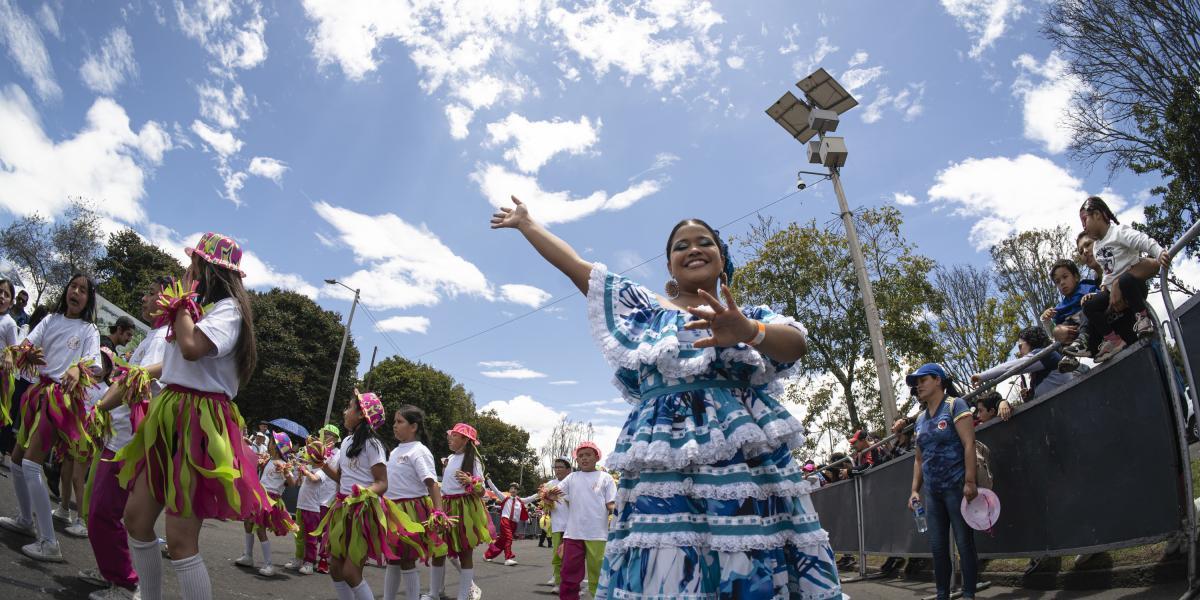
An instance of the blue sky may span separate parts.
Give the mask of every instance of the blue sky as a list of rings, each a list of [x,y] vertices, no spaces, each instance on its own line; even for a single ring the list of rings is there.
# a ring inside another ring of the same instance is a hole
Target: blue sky
[[[692,0],[463,2],[233,1],[37,2],[0,0],[0,223],[34,211],[57,217],[75,195],[95,199],[111,230],[129,226],[172,253],[210,229],[242,241],[250,286],[294,288],[333,310],[348,311],[349,293],[321,282],[331,276],[359,288],[375,321],[360,311],[352,328],[365,364],[376,344],[381,357],[399,352],[453,374],[475,394],[477,403],[530,430],[537,444],[560,415],[594,421],[601,439],[611,441],[626,411],[587,329],[583,301],[578,297],[450,348],[430,352],[574,290],[513,232],[488,230],[488,215],[513,192],[588,258],[623,270],[661,253],[669,227],[685,216],[726,223],[793,190],[804,151],[762,112],[801,77],[822,66],[849,87],[862,104],[844,115],[840,129],[852,154],[842,176],[852,206],[899,205],[907,234],[922,252],[944,263],[987,263],[987,245],[1018,229],[1076,222],[1075,211],[1086,193],[1102,193],[1129,215],[1139,213],[1151,182],[1071,163],[1059,115],[1076,83],[1064,75],[1064,62],[1036,32],[1045,6],[1037,0],[943,0],[939,2],[701,2]],[[837,212],[832,190],[826,182],[763,211],[778,220],[827,221]],[[658,259],[631,274],[656,289],[666,271]],[[728,234],[743,232],[750,218],[726,228]]]

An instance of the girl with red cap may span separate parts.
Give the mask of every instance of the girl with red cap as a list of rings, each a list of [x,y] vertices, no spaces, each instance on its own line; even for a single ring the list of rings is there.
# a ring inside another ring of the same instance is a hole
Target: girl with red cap
[[[476,589],[473,579],[473,549],[482,544],[490,544],[493,540],[489,528],[489,517],[481,498],[484,493],[484,469],[477,450],[479,439],[476,429],[467,423],[457,423],[447,433],[448,445],[453,453],[446,463],[441,483],[442,501],[449,525],[443,533],[443,538],[447,545],[447,556],[460,562],[458,600],[470,600]],[[431,598],[440,598],[444,587],[445,557],[435,557],[431,570]]]

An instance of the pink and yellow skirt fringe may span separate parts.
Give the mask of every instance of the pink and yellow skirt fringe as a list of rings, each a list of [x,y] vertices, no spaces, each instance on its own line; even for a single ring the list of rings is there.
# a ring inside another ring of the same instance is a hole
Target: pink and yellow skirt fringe
[[[421,556],[407,544],[389,540],[392,546],[400,555],[402,560],[424,560],[446,556],[447,552],[447,545],[437,530],[427,524],[433,513],[433,505],[431,500],[427,495],[422,497],[391,500],[397,508],[413,521],[423,525],[424,529],[418,536],[418,541],[425,550],[425,555]]]
[[[351,497],[341,493],[315,531],[309,535],[326,536],[331,558],[344,559],[356,565],[363,565],[369,559],[381,565],[386,561],[402,560],[402,555],[396,550],[406,548],[414,551],[419,559],[425,560],[427,553],[420,540],[425,528],[389,500],[380,497],[368,488],[358,488]]]
[[[17,436],[17,443],[24,448],[30,448],[34,442],[43,453],[48,453],[57,445],[60,451],[67,451],[77,439],[91,440],[84,425],[83,376],[74,390],[68,390],[48,377],[42,376],[39,381],[28,388],[20,401],[22,421]]]
[[[458,519],[443,535],[447,546],[447,555],[456,558],[477,546],[490,544],[494,541],[489,526],[489,516],[483,503],[479,496],[472,494],[443,495],[443,510],[452,519]]]
[[[257,526],[278,536],[282,536],[299,531],[299,527],[287,510],[279,494],[267,493],[271,503],[263,508],[252,520]]]

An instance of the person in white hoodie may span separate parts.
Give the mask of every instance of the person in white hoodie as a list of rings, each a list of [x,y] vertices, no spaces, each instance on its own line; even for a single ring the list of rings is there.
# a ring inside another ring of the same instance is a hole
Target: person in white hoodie
[[[1093,195],[1085,201],[1079,212],[1083,228],[1095,241],[1092,252],[1103,271],[1102,290],[1083,302],[1083,311],[1087,317],[1089,331],[1087,352],[1099,363],[1115,355],[1128,344],[1135,342],[1140,335],[1150,335],[1154,330],[1153,319],[1148,316],[1145,302],[1148,294],[1146,279],[1154,274],[1151,269],[1137,268],[1145,255],[1153,257],[1162,268],[1170,265],[1170,257],[1158,242],[1127,225],[1121,225],[1103,199]],[[1110,315],[1126,312],[1133,315],[1132,327],[1127,326],[1128,320],[1110,321]]]

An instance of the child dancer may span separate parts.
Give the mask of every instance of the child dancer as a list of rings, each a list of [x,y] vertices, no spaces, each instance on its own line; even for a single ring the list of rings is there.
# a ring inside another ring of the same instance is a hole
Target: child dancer
[[[558,486],[558,494],[570,507],[568,522],[563,535],[562,550],[562,579],[559,594],[560,600],[578,600],[581,582],[586,567],[590,595],[594,598],[600,579],[600,569],[605,547],[608,530],[608,517],[615,505],[616,487],[610,474],[595,469],[601,454],[595,442],[585,441],[576,448],[574,453],[580,469],[567,476]]]
[[[312,575],[320,562],[328,561],[328,545],[323,536],[312,535],[327,513],[330,506],[322,502],[331,502],[336,496],[337,482],[333,480],[320,468],[313,465],[326,463],[332,456],[333,448],[337,440],[336,435],[326,439],[327,432],[323,429],[319,436],[310,436],[302,461],[298,465],[297,478],[301,481],[297,501],[298,522],[300,529],[297,535],[297,555],[284,567],[296,570],[303,575]],[[326,444],[325,439],[331,440]]]
[[[424,422],[425,414],[418,407],[406,405],[399,408],[394,416],[393,433],[399,444],[392,451],[387,461],[388,485],[386,497],[411,519],[426,526],[418,541],[424,552],[419,552],[406,544],[393,544],[393,550],[401,558],[389,561],[385,574],[383,600],[395,600],[402,582],[407,600],[418,600],[420,592],[420,575],[415,562],[424,556],[445,557],[446,547],[435,530],[435,526],[446,524],[433,456],[427,445],[428,438]]]
[[[0,386],[0,433],[0,467],[9,468],[8,458],[13,448],[14,434],[9,415],[16,415],[18,411],[16,404],[28,383],[23,381],[19,393],[15,388],[18,378],[15,372],[10,374],[0,373],[0,378],[3,382]],[[20,327],[9,313],[13,305],[15,289],[11,281],[0,278],[0,350],[5,350],[16,345],[19,341]]]
[[[271,504],[256,474],[256,459],[242,439],[244,422],[233,399],[250,378],[257,363],[250,300],[242,284],[241,251],[235,240],[219,234],[205,233],[194,248],[186,249],[192,260],[181,285],[173,286],[158,299],[163,310],[158,320],[168,326],[160,382],[165,388],[156,396],[132,440],[113,459],[123,462],[119,474],[120,484],[133,487],[124,513],[134,563],[141,581],[140,591],[144,600],[161,599],[161,561],[154,525],[160,513],[166,508],[166,537],[182,596],[186,600],[211,599],[211,582],[199,550],[199,534],[204,518],[244,520]],[[211,304],[203,313],[198,307]]]
[[[13,456],[12,478],[20,512],[17,518],[0,518],[0,526],[15,532],[38,537],[37,542],[22,547],[22,552],[36,560],[58,562],[63,560],[53,526],[49,496],[43,476],[43,463],[55,443],[68,444],[87,435],[83,427],[85,390],[91,384],[92,366],[99,362],[99,332],[94,324],[95,302],[95,285],[89,277],[76,273],[68,282],[53,313],[40,322],[26,338],[23,353],[27,356],[41,352],[45,358],[30,362],[39,364],[39,381],[28,388],[22,397],[20,426]],[[33,514],[38,517],[34,530]]]
[[[564,457],[556,458],[553,465],[555,477],[542,486],[540,493],[543,509],[550,515],[550,529],[552,553],[552,565],[553,577],[548,583],[553,586],[552,593],[556,595],[560,592],[562,555],[560,548],[569,517],[569,508],[566,503],[554,500],[555,489],[572,473],[572,466],[569,460]]]
[[[476,448],[479,444],[478,434],[475,428],[465,423],[457,423],[447,434],[449,447],[453,453],[447,461],[441,484],[443,505],[448,516],[453,521],[445,535],[448,556],[459,560],[460,570],[458,600],[469,600],[474,595],[473,568],[473,549],[479,545],[492,543],[492,537],[488,528],[489,517],[481,499],[484,492],[484,470]],[[431,570],[431,597],[437,600],[444,589],[445,557],[435,557]]]
[[[167,327],[153,329],[138,346],[131,357],[129,367],[119,370],[107,395],[96,405],[100,411],[109,411],[111,434],[105,441],[98,462],[94,463],[89,484],[87,522],[89,537],[98,568],[96,572],[84,571],[79,574],[85,580],[110,585],[108,589],[95,591],[89,596],[89,600],[132,600],[136,595],[139,580],[132,563],[126,530],[122,518],[129,492],[118,483],[118,474],[121,464],[111,459],[132,440],[134,433],[147,411],[151,396],[160,389],[155,377],[160,373],[165,350]],[[152,313],[158,296],[172,281],[168,278],[159,278],[142,297],[142,318],[148,321],[153,321]]]
[[[101,346],[102,369],[94,385],[87,389],[84,406],[85,414],[85,430],[88,435],[77,440],[63,451],[63,478],[60,487],[62,494],[62,510],[67,512],[67,526],[63,531],[72,537],[88,538],[87,518],[88,514],[86,486],[89,481],[87,474],[99,455],[98,449],[108,436],[111,423],[106,412],[97,410],[98,401],[106,395],[109,388],[109,380],[113,367],[113,357],[110,350]],[[77,511],[70,510],[70,497],[73,493]]]
[[[264,565],[258,572],[265,577],[272,577],[276,574],[271,559],[271,545],[268,532],[273,533],[276,537],[300,530],[286,509],[281,497],[285,487],[295,485],[295,478],[287,461],[293,446],[287,433],[275,432],[268,450],[270,458],[262,473],[261,482],[270,499],[271,504],[262,508],[252,519],[245,521],[245,547],[244,554],[233,562],[239,566],[254,567],[253,552],[255,532],[260,543]]]
[[[500,529],[497,540],[487,548],[484,554],[485,561],[490,562],[502,553],[506,556],[504,566],[512,566],[517,565],[516,556],[512,549],[517,524],[528,520],[528,514],[527,503],[538,499],[538,493],[524,498],[519,497],[519,483],[511,482],[508,494],[496,494],[503,498],[500,509]]]
[[[399,558],[389,547],[389,537],[421,532],[422,528],[391,507],[382,497],[388,489],[385,449],[375,433],[385,419],[384,408],[376,393],[361,394],[355,389],[354,396],[343,414],[344,425],[350,433],[344,440],[336,460],[324,464],[325,473],[339,481],[338,498],[314,535],[328,535],[331,555],[330,572],[338,600],[372,600],[373,596],[369,585],[362,576],[363,565],[369,558],[381,563],[386,559]]]

